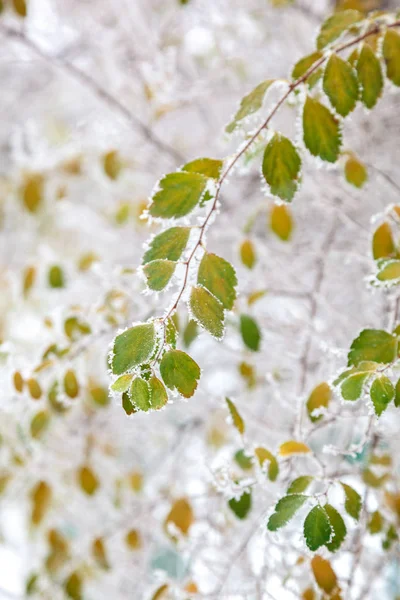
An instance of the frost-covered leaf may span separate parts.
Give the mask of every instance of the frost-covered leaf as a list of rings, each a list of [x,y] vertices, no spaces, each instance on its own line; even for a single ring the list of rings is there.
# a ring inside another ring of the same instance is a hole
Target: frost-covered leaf
[[[364,44],[363,46],[356,65],[359,82],[361,86],[361,99],[365,106],[370,109],[374,107],[382,93],[383,87],[383,79],[381,67],[379,60],[368,44]]]
[[[234,459],[239,466],[244,470],[251,470],[253,466],[253,462],[251,456],[248,456],[243,449],[241,449],[234,453]]]
[[[280,445],[279,452],[280,456],[289,456],[293,454],[306,453],[310,453],[310,448],[306,444],[293,440],[288,441]]]
[[[358,520],[360,515],[362,504],[361,496],[356,490],[347,484],[341,482],[341,484],[345,494],[345,509],[348,514],[355,519]]]
[[[261,469],[263,466],[265,461],[269,461],[268,473],[268,477],[270,481],[275,481],[279,473],[279,467],[278,462],[273,454],[264,447],[257,447],[254,451],[257,458],[259,462]]]
[[[332,538],[330,542],[326,543],[326,546],[330,552],[336,552],[340,547],[346,536],[347,531],[346,526],[342,517],[338,511],[330,504],[326,504],[324,508],[328,516],[331,526],[333,530],[333,534]]]
[[[171,524],[179,530],[183,535],[187,535],[191,527],[194,522],[194,513],[191,504],[187,498],[179,498],[173,503],[167,516],[164,524],[166,528]]]
[[[395,395],[395,390],[393,385],[389,378],[385,375],[381,375],[374,380],[371,386],[370,393],[371,399],[374,405],[375,413],[379,416],[385,411],[389,403],[391,402]]]
[[[235,271],[231,264],[224,259],[214,254],[205,252],[199,267],[197,282],[206,289],[221,302],[224,308],[229,310],[232,309],[236,298],[236,293],[237,279]]]
[[[306,476],[301,476],[292,481],[290,485],[287,490],[287,494],[299,494],[305,491],[309,486],[313,480],[313,476],[304,475]]]
[[[363,15],[358,10],[348,10],[337,12],[331,16],[322,24],[320,32],[317,39],[317,47],[319,51],[334,41],[353,25],[364,19]]]
[[[150,389],[151,399],[151,407],[153,410],[157,410],[163,407],[167,403],[168,399],[168,395],[166,390],[162,382],[157,378],[153,376],[150,379],[148,383]]]
[[[199,203],[207,185],[207,178],[197,173],[187,172],[177,172],[166,175],[159,183],[160,190],[154,194],[149,210],[151,216],[165,218],[180,218],[190,213]]]
[[[335,573],[329,561],[318,555],[317,555],[312,558],[311,565],[312,569],[315,580],[319,588],[325,592],[331,597],[331,595],[337,587],[337,578]],[[337,596],[337,600],[339,600],[340,596]]]
[[[219,179],[223,165],[223,161],[221,160],[206,158],[200,158],[192,161],[186,164],[182,169],[185,171],[197,173],[213,179]]]
[[[291,494],[281,498],[276,505],[273,513],[270,517],[267,526],[270,531],[275,531],[284,526],[289,522],[304,503],[307,500],[308,496],[299,494]]]
[[[220,301],[215,298],[208,290],[201,286],[192,287],[189,304],[191,312],[196,321],[212,335],[218,339],[222,339],[224,332],[224,309]]]
[[[247,239],[241,243],[240,250],[240,257],[242,262],[247,268],[252,269],[256,262],[256,255],[255,251],[254,246],[251,240]]]
[[[168,260],[155,260],[148,263],[143,267],[143,271],[147,279],[147,284],[150,289],[156,291],[161,291],[167,286],[175,270],[176,265],[175,262]]]
[[[316,422],[322,418],[322,415],[314,416],[313,412],[321,408],[327,408],[329,404],[331,397],[331,388],[325,381],[315,387],[312,391],[307,401],[307,410],[309,418],[312,422]]]
[[[260,346],[261,338],[261,333],[258,325],[252,317],[248,315],[240,315],[240,330],[242,338],[244,343],[250,350],[254,351],[258,351]]]
[[[241,416],[234,403],[228,398],[226,398],[226,400],[233,424],[240,434],[243,435],[245,430],[245,424],[242,417]]]
[[[237,500],[233,498],[229,500],[228,505],[237,518],[242,520],[246,518],[251,509],[252,503],[252,497],[250,492],[243,492],[240,498]]]
[[[317,51],[300,59],[295,65],[292,71],[292,79],[296,80],[302,77],[322,56],[322,52]]]
[[[291,201],[298,187],[301,164],[301,160],[298,152],[290,140],[280,134],[276,133],[266,146],[263,157],[262,170],[263,175],[270,188],[271,193],[286,201]]]
[[[347,160],[344,168],[346,181],[355,187],[360,188],[364,185],[367,180],[368,176],[367,171],[364,165],[354,156],[350,156]]]
[[[283,204],[274,204],[271,209],[270,216],[270,226],[272,231],[283,241],[287,241],[290,239],[293,227],[293,222],[291,214],[289,207]]]
[[[200,377],[200,369],[196,362],[187,354],[179,350],[170,350],[164,354],[160,364],[160,369],[161,375],[166,386],[172,390],[176,389],[181,395],[187,398],[191,397],[194,393],[197,387],[197,383]]]
[[[329,59],[325,69],[323,81],[323,89],[337,113],[344,117],[354,110],[358,99],[359,91],[357,77],[353,69],[348,62],[341,59],[335,52]]]
[[[386,66],[386,74],[389,80],[397,86],[400,86],[400,35],[392,29],[388,29],[385,34],[382,50],[383,56]]]
[[[115,337],[111,361],[113,373],[119,375],[130,369],[146,362],[153,352],[156,340],[155,328],[153,323],[139,324],[127,330]]]
[[[184,330],[183,333],[183,342],[185,347],[188,348],[198,335],[199,331],[199,327],[194,319],[190,319],[186,325]]]
[[[377,279],[380,281],[391,281],[395,282],[396,280],[400,279],[400,260],[387,260],[389,261],[384,260],[379,262],[378,266],[378,270]]]
[[[125,412],[128,416],[137,412],[135,407],[134,406],[128,393],[129,392],[123,392],[122,395],[122,406]]]
[[[341,393],[344,400],[349,401],[355,401],[359,399],[362,393],[364,385],[369,377],[373,374],[374,370],[360,370],[354,367],[344,381],[343,380],[341,387]]]
[[[317,505],[309,512],[304,522],[304,527],[303,531],[305,540],[308,547],[311,551],[315,551],[322,546],[329,542],[332,534],[332,528],[327,514],[322,506]]]
[[[400,405],[400,379],[399,379],[396,384],[395,389],[395,394],[394,403],[396,407],[399,407]]]
[[[121,375],[111,386],[111,390],[113,391],[122,393],[127,391],[129,389],[133,376],[132,374],[124,374],[126,375]]]
[[[304,142],[306,147],[313,156],[318,156],[323,160],[329,162],[336,162],[339,154],[341,143],[341,135],[338,121],[330,111],[323,105],[309,96],[308,96],[305,103],[303,113],[303,128]]]
[[[175,261],[179,260],[187,244],[190,233],[190,227],[173,227],[164,231],[153,238],[148,249],[143,257],[143,264],[145,264],[155,260],[166,260]]]
[[[395,359],[397,351],[397,337],[383,330],[369,329],[364,329],[352,343],[348,357],[348,366],[352,365],[356,366],[365,361],[373,361],[379,363],[390,363]]]
[[[393,238],[391,229],[389,223],[385,221],[375,231],[373,236],[372,245],[373,258],[376,260],[382,258],[390,258],[395,254],[396,250]]]
[[[241,120],[258,111],[262,106],[265,94],[268,89],[275,80],[266,80],[260,84],[241,100],[240,106],[232,121],[226,128],[226,133],[232,133],[236,128]]]
[[[178,331],[174,321],[173,318],[168,318],[165,324],[165,339],[167,344],[174,348],[176,348],[177,339],[178,335]]]
[[[150,389],[148,383],[143,379],[139,377],[135,377],[132,381],[129,393],[132,402],[137,409],[143,411],[147,411],[151,409],[150,393]]]

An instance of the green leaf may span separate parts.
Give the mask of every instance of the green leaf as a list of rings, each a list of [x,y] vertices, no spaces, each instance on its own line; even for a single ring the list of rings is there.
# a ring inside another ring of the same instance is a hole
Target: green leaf
[[[337,113],[344,117],[354,110],[358,99],[359,91],[357,78],[355,72],[348,62],[345,61],[335,54],[332,54],[327,63],[324,74],[323,83],[323,89]]]
[[[230,500],[229,500],[228,504],[230,508],[236,516],[238,518],[242,520],[245,519],[251,509],[252,503],[251,493],[245,491],[237,501],[234,497]]]
[[[395,394],[394,403],[396,407],[399,407],[400,405],[400,379],[399,379],[396,384],[395,389]]]
[[[269,462],[268,473],[268,477],[270,481],[275,481],[279,473],[279,465],[277,460],[273,454],[264,447],[256,447],[255,450],[255,454],[257,457],[261,468],[263,468],[264,462],[267,461]]]
[[[271,193],[285,201],[291,201],[298,187],[299,177],[301,165],[301,160],[298,152],[290,140],[277,132],[266,146],[263,157],[262,170],[263,175],[270,188]]]
[[[53,265],[49,270],[48,275],[48,281],[51,288],[61,288],[65,287],[65,282],[64,273],[61,267],[57,265]]]
[[[177,172],[166,175],[159,183],[160,190],[156,192],[152,199],[152,203],[149,209],[150,215],[154,217],[169,218],[180,218],[190,213],[200,201],[207,184],[207,178],[197,173],[183,172]]]
[[[251,457],[246,455],[244,450],[240,449],[235,453],[234,458],[234,459],[239,466],[244,470],[248,470],[252,469],[253,465],[253,461],[252,461]]]
[[[376,260],[382,258],[389,258],[393,256],[396,252],[396,248],[394,242],[391,228],[388,222],[384,221],[375,231],[373,236],[372,245],[373,258]]]
[[[304,105],[303,118],[303,126],[304,142],[306,147],[313,156],[317,156],[326,161],[334,163],[338,159],[341,143],[341,135],[338,121],[325,106],[308,96]]]
[[[130,389],[129,394],[133,404],[137,409],[147,412],[151,408],[150,393],[150,389],[148,383],[143,379],[137,377],[133,379]]]
[[[332,528],[327,514],[323,507],[317,505],[309,512],[304,522],[304,528],[303,530],[306,543],[308,547],[311,551],[315,551],[323,545],[327,544],[331,538]]]
[[[150,289],[156,291],[161,291],[167,286],[175,270],[176,264],[169,260],[155,260],[146,264],[143,269],[145,275],[147,279],[147,284]]]
[[[302,77],[312,66],[316,62],[322,57],[322,52],[318,51],[304,57],[297,62],[294,67],[292,71],[292,79],[296,80]]]
[[[151,323],[137,325],[127,330],[115,337],[111,359],[112,370],[114,374],[120,375],[130,369],[146,362],[150,357],[154,349],[156,338],[154,324]]]
[[[240,330],[242,338],[244,343],[250,350],[254,351],[258,351],[260,346],[261,338],[261,333],[259,328],[256,322],[253,318],[248,315],[240,315]]]
[[[314,477],[305,475],[306,476],[301,476],[292,481],[290,485],[287,490],[287,494],[298,494],[304,492],[309,486],[313,480],[313,478]]]
[[[237,279],[235,271],[231,264],[222,258],[214,254],[205,252],[199,267],[197,282],[205,288],[222,303],[223,307],[229,310],[232,310],[236,297],[236,293]]]
[[[270,531],[275,531],[286,525],[308,498],[308,496],[299,494],[291,494],[280,499],[276,505],[274,513],[270,516],[267,527]]]
[[[178,333],[177,328],[173,319],[174,318],[168,318],[165,325],[165,335],[166,343],[174,348],[176,348]]]
[[[385,375],[381,375],[374,380],[371,386],[370,393],[371,399],[373,403],[375,409],[375,413],[379,416],[385,411],[389,403],[391,402],[395,395],[395,390],[393,385],[389,378]]]
[[[143,260],[143,264],[145,264],[158,259],[165,259],[173,261],[179,260],[187,244],[190,233],[190,227],[174,227],[164,231],[153,238],[148,249],[144,255]]]
[[[48,427],[50,422],[50,413],[46,410],[42,410],[35,414],[31,421],[30,426],[30,430],[31,436],[35,439],[39,439],[41,437]]]
[[[167,403],[168,399],[168,395],[166,390],[162,382],[157,378],[153,376],[150,379],[148,383],[150,389],[151,405],[151,409],[157,410],[163,407]]]
[[[352,372],[347,379],[344,380],[341,386],[341,393],[344,400],[349,401],[355,401],[359,399],[363,390],[363,387],[367,379],[373,372],[368,372],[355,370],[353,374]]]
[[[364,329],[352,343],[348,357],[348,365],[358,366],[363,361],[372,361],[385,364],[392,362],[395,359],[397,351],[397,337],[383,330],[369,329]]]
[[[396,86],[400,86],[400,35],[392,29],[388,29],[385,35],[382,48],[383,56],[386,66],[386,74],[388,79]]]
[[[124,410],[127,415],[130,415],[136,412],[137,412],[129,396],[128,392],[123,392],[122,397],[122,406]]]
[[[170,350],[164,354],[160,364],[160,369],[161,375],[166,386],[172,390],[176,389],[181,395],[187,398],[191,397],[194,393],[197,387],[197,383],[200,377],[200,369],[196,362],[187,354],[179,350]]]
[[[325,545],[330,552],[336,552],[340,547],[345,538],[347,531],[346,526],[342,517],[338,511],[330,504],[325,504],[324,509],[328,516],[331,526],[333,530],[333,535],[331,541]]]
[[[356,65],[359,82],[361,86],[361,99],[365,106],[370,109],[374,107],[382,93],[383,87],[383,79],[382,72],[379,60],[368,44],[364,44],[363,46]]]
[[[126,392],[129,388],[133,377],[134,376],[130,374],[126,374],[121,376],[111,385],[111,390],[117,392],[121,393]]]
[[[322,417],[322,415],[314,416],[313,412],[321,408],[327,408],[329,404],[331,397],[331,388],[325,381],[315,387],[312,391],[308,399],[307,404],[307,409],[308,415],[311,421],[315,422],[319,421]]]
[[[228,133],[232,133],[236,128],[241,120],[258,111],[262,106],[265,94],[268,89],[275,80],[267,80],[259,84],[259,85],[241,100],[240,107],[231,123],[226,127],[225,131]]]
[[[334,41],[353,25],[364,19],[363,14],[356,10],[344,10],[336,13],[328,18],[323,24],[317,39],[317,49],[321,50]]]
[[[198,335],[198,326],[195,320],[191,319],[192,320],[189,320],[184,330],[183,335],[183,342],[185,347],[188,348]]]
[[[345,177],[348,183],[358,188],[361,188],[367,180],[368,176],[367,171],[364,165],[355,157],[351,156],[345,163]]]
[[[360,515],[362,504],[361,496],[359,494],[355,489],[350,486],[346,484],[341,482],[341,484],[345,494],[345,509],[348,514],[356,520],[358,520]]]
[[[378,265],[379,271],[376,278],[380,281],[392,281],[394,282],[400,278],[400,260],[390,260],[388,261],[384,260]]]
[[[383,527],[384,521],[380,512],[378,510],[373,513],[372,514],[367,527],[371,535],[373,535],[381,532]]]
[[[228,407],[233,423],[233,424],[240,434],[243,435],[245,430],[245,424],[243,420],[234,403],[228,398],[226,398],[226,400]]]
[[[191,312],[195,320],[211,334],[218,339],[222,339],[224,332],[224,309],[221,303],[207,290],[203,286],[192,287],[192,289],[189,303]]]
[[[203,175],[207,177],[215,179],[219,179],[223,165],[223,161],[214,159],[206,158],[200,158],[192,161],[188,163],[184,166],[182,168],[184,171],[193,172]]]

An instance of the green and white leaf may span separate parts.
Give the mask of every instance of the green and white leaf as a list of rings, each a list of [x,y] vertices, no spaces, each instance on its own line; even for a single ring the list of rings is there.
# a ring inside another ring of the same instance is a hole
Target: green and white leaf
[[[211,294],[208,290],[201,286],[192,287],[189,303],[190,311],[194,319],[206,330],[217,339],[222,339],[224,332],[224,308],[220,301]]]
[[[386,32],[383,43],[382,52],[386,67],[386,74],[388,79],[396,86],[400,86],[400,35],[392,29],[388,29]]]
[[[198,384],[200,377],[200,369],[196,362],[188,355],[184,352],[179,350],[170,350],[163,355],[160,365],[160,370],[162,378],[166,386],[171,390],[175,390],[181,395],[186,398],[193,396]]]
[[[292,71],[292,79],[296,80],[300,78],[307,73],[308,70],[323,56],[322,52],[317,51],[300,59],[295,65]]]
[[[175,262],[167,260],[156,260],[146,264],[143,268],[143,271],[146,277],[148,287],[154,291],[161,291],[167,286],[175,270],[176,264]]]
[[[332,43],[351,27],[364,19],[363,15],[359,11],[350,9],[338,12],[329,17],[322,25],[320,32],[317,39],[317,49],[321,50]]]
[[[374,380],[371,386],[370,393],[371,399],[374,405],[375,413],[379,416],[384,412],[389,404],[393,399],[395,395],[395,389],[392,383],[388,377],[384,375],[381,375]]]
[[[229,507],[236,516],[238,518],[242,520],[246,518],[251,509],[252,503],[252,497],[250,492],[244,492],[239,499],[232,498],[228,503]]]
[[[309,486],[313,480],[313,476],[304,475],[306,476],[301,476],[292,481],[287,490],[287,494],[298,494],[303,492],[306,491]]]
[[[348,62],[342,59],[337,54],[332,54],[327,63],[324,74],[323,83],[323,87],[324,91],[328,97],[331,104],[338,114],[345,117],[354,110],[358,99],[359,91],[358,83],[356,73]]]
[[[183,252],[186,248],[190,233],[190,227],[174,227],[168,229],[157,235],[153,238],[148,249],[144,255],[143,260],[143,264],[145,264],[155,260],[163,260],[178,261],[181,257]]]
[[[184,171],[197,173],[209,178],[217,179],[218,180],[221,174],[223,164],[222,160],[206,158],[200,158],[192,161],[183,166],[182,169]]]
[[[128,329],[122,333],[116,336],[110,358],[113,373],[117,375],[123,374],[127,371],[144,363],[149,359],[154,349],[156,342],[156,335],[153,322],[134,326]]]
[[[338,158],[341,145],[341,134],[338,121],[327,108],[316,100],[308,96],[305,103],[303,113],[303,133],[305,146],[313,156],[317,156],[325,161],[334,163]]]
[[[237,430],[241,435],[243,435],[245,431],[245,425],[244,421],[236,407],[234,403],[228,398],[226,398],[226,400],[230,414],[233,424]]]
[[[380,61],[368,44],[364,44],[360,53],[356,66],[358,75],[358,79],[361,86],[361,99],[365,106],[369,109],[374,107],[382,93],[383,89],[383,79]]]
[[[169,219],[183,217],[190,213],[199,203],[206,189],[208,179],[199,173],[184,172],[177,172],[166,175],[159,183],[159,189],[154,195],[149,210],[150,216]]]
[[[151,408],[154,410],[158,410],[164,406],[168,401],[168,395],[166,390],[162,382],[157,378],[153,376],[150,379],[148,383],[150,389],[151,403]]]
[[[331,541],[325,544],[330,552],[335,552],[339,549],[345,538],[347,533],[347,529],[343,519],[339,512],[330,504],[325,504],[324,509],[328,516],[330,524],[333,530],[333,535]]]
[[[287,524],[291,520],[307,499],[309,496],[298,494],[291,494],[286,496],[285,496],[279,500],[275,507],[274,512],[270,517],[268,521],[267,528],[271,531],[276,531]]]
[[[266,80],[261,83],[242,99],[238,110],[235,115],[234,119],[229,123],[225,129],[227,133],[232,133],[237,127],[242,120],[261,109],[265,95],[268,89],[275,80]]]
[[[303,531],[305,540],[307,545],[310,550],[315,551],[322,546],[330,542],[332,532],[332,528],[327,513],[322,506],[317,505],[309,512],[304,522],[304,526]]]
[[[299,154],[291,141],[277,132],[266,146],[263,157],[262,170],[263,175],[270,189],[271,194],[277,196],[283,200],[291,201],[298,187],[301,167],[301,160]]]
[[[197,282],[206,289],[221,302],[224,308],[230,310],[232,309],[236,298],[237,277],[234,269],[230,263],[224,259],[214,254],[205,252],[200,264],[198,272],[198,277]]]
[[[136,409],[147,412],[151,409],[150,393],[150,389],[148,384],[143,378],[137,377],[133,379],[129,392],[130,397],[132,402]]]
[[[373,361],[378,363],[387,364],[392,362],[396,358],[398,344],[396,336],[383,330],[369,329],[364,329],[352,343],[348,357],[348,365],[358,366],[362,361]]]
[[[360,494],[353,488],[347,484],[341,482],[341,484],[345,494],[345,509],[348,514],[356,520],[359,519],[362,506],[362,500]]]
[[[400,260],[396,259],[391,260],[382,260],[377,263],[378,271],[376,276],[379,281],[385,282],[389,285],[395,285],[399,283],[400,277]]]

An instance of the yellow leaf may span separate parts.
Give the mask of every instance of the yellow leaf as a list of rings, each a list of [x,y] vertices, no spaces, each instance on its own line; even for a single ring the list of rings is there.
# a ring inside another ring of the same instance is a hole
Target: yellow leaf
[[[143,475],[139,472],[134,472],[129,475],[129,481],[131,489],[137,493],[141,491],[143,487]]]
[[[157,589],[154,593],[151,600],[162,600],[162,599],[165,595],[165,594],[168,590],[169,587],[168,584],[164,584],[157,588]]]
[[[199,590],[198,589],[197,584],[192,581],[191,581],[187,583],[184,589],[185,589],[185,591],[191,594],[197,594]]]
[[[34,213],[38,210],[43,199],[43,191],[44,181],[42,176],[38,174],[34,174],[27,177],[24,183],[21,191],[22,199],[23,203],[25,207],[29,212]]]
[[[248,305],[250,306],[263,297],[267,294],[267,290],[259,290],[249,294],[247,301]]]
[[[305,589],[302,594],[302,600],[316,600],[316,596],[314,590],[310,587],[306,589]]]
[[[325,382],[316,386],[311,393],[308,399],[307,404],[307,410],[311,421],[315,422],[321,419],[323,415],[314,416],[313,411],[320,408],[324,408],[328,407],[331,397],[331,389],[329,385]]]
[[[282,204],[273,204],[270,215],[270,226],[272,231],[283,241],[288,241],[291,236],[293,226],[292,217],[289,209],[286,205]]]
[[[127,533],[125,537],[125,541],[128,547],[132,550],[136,550],[140,548],[142,544],[140,534],[137,530],[133,529]]]
[[[31,520],[34,525],[39,525],[49,508],[51,500],[52,494],[50,486],[44,481],[39,481],[34,487],[31,491],[31,501],[32,505]]]
[[[174,525],[182,534],[187,535],[190,528],[194,521],[194,516],[192,508],[189,502],[186,498],[180,498],[175,501],[170,510],[165,520],[164,525],[167,531],[170,524]]]
[[[36,400],[40,398],[42,394],[41,386],[40,385],[36,379],[32,378],[31,378],[26,381],[28,388],[29,392],[32,398]]]
[[[328,594],[332,594],[337,586],[337,579],[336,575],[331,566],[330,562],[318,555],[315,555],[311,562],[311,566],[313,571],[314,577],[318,586],[325,592]]]
[[[18,15],[22,17],[26,17],[27,15],[27,4],[26,0],[12,0],[13,6],[15,11]]]
[[[89,466],[85,465],[80,467],[78,471],[78,481],[81,488],[87,495],[94,495],[99,487],[99,481],[97,477],[93,471]]]
[[[20,394],[23,390],[24,386],[24,381],[22,376],[20,372],[18,371],[17,370],[14,374],[13,379],[14,387]]]
[[[362,187],[368,178],[367,171],[364,165],[354,156],[350,156],[345,164],[345,175],[347,182],[358,188]]]
[[[245,424],[235,405],[234,404],[230,399],[226,398],[226,400],[233,423],[233,424],[240,434],[243,435],[245,430]]]
[[[282,456],[288,456],[292,454],[303,453],[309,453],[311,450],[306,444],[292,440],[291,440],[282,444],[279,449],[279,454]]]
[[[117,179],[119,175],[122,168],[122,162],[116,150],[112,150],[105,154],[103,158],[103,164],[104,170],[106,174],[109,178],[113,180]]]
[[[95,538],[92,543],[92,553],[94,558],[100,567],[104,569],[108,569],[109,567],[104,541],[102,538]]]
[[[27,267],[24,271],[23,278],[23,293],[26,297],[33,286],[36,278],[36,271],[35,267],[29,266],[31,267]]]
[[[380,258],[387,258],[392,257],[395,253],[395,247],[390,226],[386,221],[378,227],[374,233],[373,238],[372,244],[373,258],[376,260]]]
[[[240,255],[242,263],[248,268],[251,269],[253,268],[256,262],[256,255],[253,243],[248,238],[242,242],[240,249]]]

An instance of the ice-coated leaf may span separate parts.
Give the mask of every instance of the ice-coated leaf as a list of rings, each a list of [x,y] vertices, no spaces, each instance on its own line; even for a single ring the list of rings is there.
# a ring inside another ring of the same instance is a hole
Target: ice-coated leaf
[[[337,587],[337,578],[335,573],[333,570],[329,561],[318,555],[315,555],[311,561],[311,565],[314,577],[317,584],[320,589],[327,593],[330,597]],[[340,596],[336,596],[338,600]]]
[[[133,376],[132,374],[124,374],[126,375],[121,375],[111,386],[111,390],[113,391],[122,393],[127,391],[129,389]]]
[[[400,379],[399,379],[396,384],[395,389],[395,394],[394,403],[396,407],[399,407],[400,405]]]
[[[245,430],[245,424],[242,417],[241,416],[234,403],[228,398],[226,398],[226,400],[233,424],[240,434],[243,435]]]
[[[392,362],[396,356],[397,350],[397,337],[383,330],[369,329],[364,329],[352,343],[348,357],[348,365],[358,366],[363,361],[372,361],[386,364]]]
[[[232,133],[236,128],[241,120],[259,110],[262,106],[265,94],[272,83],[274,83],[274,80],[266,80],[261,83],[242,99],[238,110],[236,113],[234,118],[231,123],[227,125],[226,130],[227,133]]]
[[[179,498],[173,503],[167,516],[164,523],[167,528],[171,524],[179,530],[183,535],[187,535],[191,527],[194,522],[194,513],[191,504],[187,498]]]
[[[317,49],[321,50],[334,41],[353,25],[359,22],[364,18],[361,12],[352,9],[337,12],[324,21],[317,39]]]
[[[293,440],[288,440],[290,441],[285,442],[280,446],[279,451],[280,456],[289,456],[293,454],[306,453],[310,453],[310,448],[304,443]]]
[[[238,500],[234,498],[228,501],[228,505],[237,518],[241,519],[241,520],[245,519],[251,509],[252,503],[252,497],[250,492],[244,492]]]
[[[182,169],[188,172],[194,172],[205,176],[210,178],[217,179],[220,177],[223,164],[222,160],[206,158],[200,158],[192,161],[186,164]]]
[[[150,379],[148,383],[150,389],[151,399],[151,407],[153,410],[157,410],[163,407],[167,403],[168,399],[168,395],[166,390],[162,382],[157,378],[153,376]]]
[[[325,381],[315,387],[312,391],[307,401],[307,410],[309,418],[312,422],[316,422],[322,418],[322,415],[314,416],[313,411],[322,408],[327,408],[329,404],[331,397],[331,388]]]
[[[254,451],[257,458],[259,462],[261,469],[263,466],[265,461],[269,461],[268,473],[268,477],[270,481],[275,481],[279,473],[279,467],[278,462],[273,454],[264,447],[257,447]]]
[[[208,290],[201,286],[192,287],[189,304],[191,312],[195,320],[211,334],[218,339],[222,339],[224,332],[224,309],[220,301],[215,298]]]
[[[309,486],[313,480],[313,476],[304,475],[306,476],[301,476],[292,481],[290,485],[287,490],[287,494],[298,494],[304,492]]]
[[[190,233],[190,227],[172,227],[155,236],[151,242],[149,248],[143,256],[143,264],[145,264],[155,260],[166,260],[175,261],[179,260],[187,244]]]
[[[148,263],[143,267],[143,271],[147,279],[147,284],[150,289],[156,291],[161,291],[167,286],[175,270],[176,264],[175,262],[168,260],[155,260]]]
[[[151,216],[165,218],[180,218],[190,213],[200,201],[207,184],[207,178],[197,173],[187,172],[177,172],[166,175],[159,183],[160,190],[154,194],[149,210]]]
[[[190,319],[186,325],[186,326],[183,332],[183,339],[184,345],[187,349],[191,344],[197,337],[199,332],[199,328],[195,320],[191,319]]]
[[[308,496],[300,494],[292,494],[282,497],[275,506],[274,513],[270,516],[267,527],[270,531],[275,531],[284,526],[289,522],[304,503],[307,500]]]
[[[400,35],[392,29],[388,29],[385,34],[382,50],[383,56],[386,66],[386,74],[389,80],[397,86],[400,86]]]
[[[176,348],[176,346],[178,334],[177,328],[173,319],[174,318],[168,318],[165,324],[165,339],[167,344],[174,348]]]
[[[137,377],[133,379],[129,392],[130,397],[133,404],[137,409],[143,411],[147,411],[151,409],[150,390],[148,383],[143,378]]]
[[[347,484],[341,482],[341,484],[345,494],[345,509],[348,514],[355,519],[358,520],[361,512],[362,502],[360,494],[353,488]]]
[[[129,392],[123,392],[122,395],[122,406],[125,412],[128,416],[137,412],[135,407],[134,406],[128,393]]]
[[[292,71],[292,79],[296,80],[302,77],[322,56],[322,52],[317,51],[304,57],[297,62],[294,67]]]
[[[191,397],[195,392],[200,375],[200,369],[196,362],[188,355],[182,351],[178,350],[170,350],[163,355],[160,365],[160,369],[161,375],[166,386],[172,390],[176,389],[181,395],[187,398]]]
[[[395,254],[396,250],[391,229],[389,223],[385,221],[375,231],[373,236],[372,245],[373,258],[376,260],[382,258],[390,258]]]
[[[229,310],[232,309],[236,298],[236,293],[237,279],[235,271],[231,264],[224,259],[214,254],[205,252],[199,267],[197,282],[206,289],[221,302],[224,308]]]
[[[326,543],[326,546],[330,552],[336,552],[340,547],[346,536],[347,531],[346,526],[342,517],[338,511],[330,504],[326,504],[324,508],[328,516],[331,526],[333,530],[333,534],[332,538],[330,542]]]
[[[379,271],[376,278],[380,281],[392,281],[400,279],[400,260],[391,260],[387,261],[383,261],[378,265]]]
[[[112,370],[114,374],[120,375],[130,369],[146,362],[153,352],[156,340],[155,329],[153,323],[147,323],[132,327],[115,337],[111,360]]]
[[[368,178],[367,170],[363,164],[354,156],[350,156],[346,161],[344,170],[345,172],[345,177],[348,183],[358,188],[360,188],[364,185]]]
[[[266,146],[263,157],[262,170],[263,175],[270,188],[271,193],[286,201],[291,201],[297,189],[301,166],[301,160],[298,152],[291,141],[287,138],[278,133],[276,133]]]
[[[261,333],[258,325],[252,317],[248,315],[240,315],[240,330],[242,338],[244,343],[250,350],[254,351],[258,351],[260,346],[261,338]]]
[[[341,386],[341,393],[344,400],[349,401],[355,401],[359,399],[362,393],[364,385],[366,381],[374,371],[362,371],[355,369],[349,375],[343,382]]]
[[[304,522],[304,527],[303,531],[305,540],[308,547],[311,551],[315,551],[323,545],[329,542],[332,534],[332,528],[327,514],[322,506],[317,505],[309,512]]]
[[[383,79],[381,67],[379,60],[371,48],[368,44],[364,44],[360,53],[356,66],[359,82],[361,86],[361,99],[365,106],[370,109],[374,107],[382,93],[383,87]]]
[[[329,59],[326,66],[323,81],[323,89],[337,113],[344,117],[354,110],[358,99],[359,91],[356,73],[348,62],[342,59],[334,52]]]
[[[253,462],[251,456],[248,456],[243,449],[239,449],[234,455],[234,459],[239,466],[244,470],[248,470],[252,469],[253,465]]]
[[[254,246],[251,240],[247,239],[241,243],[240,250],[240,257],[242,262],[247,268],[252,269],[256,262],[256,255],[255,251]]]
[[[395,395],[395,391],[394,387],[392,383],[388,377],[384,375],[379,375],[373,382],[371,386],[370,393],[371,399],[374,405],[375,413],[379,416],[385,411],[389,403],[391,402]]]
[[[293,222],[291,214],[289,207],[283,204],[274,204],[271,209],[270,216],[270,227],[273,232],[283,241],[287,241],[290,239],[293,227]]]
[[[304,142],[306,147],[313,156],[317,156],[325,161],[334,163],[338,159],[341,143],[341,135],[338,121],[330,111],[323,105],[316,100],[308,96],[305,103],[303,113],[303,128]]]

